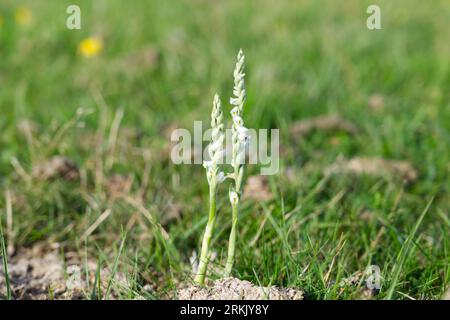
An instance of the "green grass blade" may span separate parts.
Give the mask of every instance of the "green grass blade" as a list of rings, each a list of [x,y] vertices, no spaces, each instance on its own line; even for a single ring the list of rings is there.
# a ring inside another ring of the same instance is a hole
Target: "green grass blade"
[[[11,290],[9,274],[8,269],[8,260],[6,246],[3,234],[3,230],[1,220],[0,222],[0,248],[2,257],[4,272],[6,288],[7,292],[6,293],[6,298],[9,300],[13,299],[12,298],[12,290]]]
[[[126,238],[126,236],[125,234],[122,238],[121,244],[120,245],[119,250],[115,258],[115,259],[112,272],[109,280],[107,289],[105,297],[106,300],[109,300],[109,298],[112,286],[112,283],[118,268],[119,260],[123,250]]]
[[[101,263],[102,265],[101,257],[97,263],[97,269],[96,269],[94,281],[90,297],[91,300],[101,300],[102,295],[101,288]]]
[[[385,299],[389,300],[392,299],[394,293],[398,283],[400,274],[401,271],[408,255],[416,233],[418,229],[430,207],[434,199],[431,199],[421,214],[419,218],[401,248],[396,259],[396,262],[394,266],[391,274],[393,274],[392,280]]]

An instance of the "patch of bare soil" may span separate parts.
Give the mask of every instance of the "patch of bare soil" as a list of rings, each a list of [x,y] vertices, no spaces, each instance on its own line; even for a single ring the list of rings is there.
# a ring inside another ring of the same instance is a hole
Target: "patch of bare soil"
[[[50,159],[39,163],[33,166],[32,170],[32,174],[33,178],[40,180],[51,180],[57,178],[61,178],[65,180],[75,180],[79,179],[80,173],[78,168],[76,164],[70,159],[66,157],[62,156],[55,156]]]
[[[81,292],[77,292],[79,288],[74,288],[68,293],[64,276],[63,262],[56,251],[43,252],[37,247],[33,249],[22,249],[9,259],[8,264],[8,268],[12,291],[14,299],[48,299],[52,297],[56,299],[80,298]],[[3,265],[0,268],[0,293],[6,292],[6,288]]]
[[[243,196],[244,199],[251,199],[257,201],[266,201],[272,199],[273,195],[269,187],[269,181],[267,176],[255,175],[257,176],[252,176],[248,177],[247,181],[244,187]]]
[[[331,132],[338,131],[342,131],[346,132],[350,134],[357,134],[360,130],[356,125],[349,121],[337,115],[323,115],[325,116],[320,116],[306,119],[298,121],[292,124],[289,130],[290,135],[294,138],[298,138],[299,136],[303,136],[315,131]]]
[[[450,286],[445,293],[442,298],[442,300],[450,300]]]
[[[380,94],[374,94],[370,96],[368,100],[368,105],[371,110],[376,112],[380,111],[384,109],[385,103],[384,97]]]
[[[86,266],[88,270],[90,284],[94,283],[95,274],[97,269],[97,264],[94,260],[88,259],[87,263],[74,252],[67,252],[63,257],[58,249],[58,243],[51,248],[45,245],[36,244],[33,248],[21,248],[12,256],[8,260],[8,269],[13,298],[19,300],[45,300],[49,299],[68,300],[86,299],[89,293],[86,286],[85,271]],[[107,268],[102,268],[101,271],[102,278],[99,285],[103,293],[106,289],[111,278],[111,271]],[[3,263],[0,267],[0,297],[6,293],[6,287]],[[115,283],[126,284],[126,278],[123,273],[117,272],[114,276]],[[111,294],[110,298],[114,299],[115,295]]]
[[[335,163],[325,169],[325,175],[338,174],[352,174],[359,175],[366,174],[376,176],[388,176],[396,178],[400,178],[408,182],[411,182],[417,179],[418,174],[410,162],[406,161],[391,160],[375,157],[358,157],[348,160],[339,160]]]
[[[351,287],[356,287],[363,279],[365,275],[363,271],[358,271],[354,273],[354,274],[347,278],[345,278],[340,282],[341,292],[342,293],[346,288]],[[376,294],[377,296],[378,290],[369,288],[365,286],[361,286],[357,291],[356,299],[361,300],[368,300],[373,299],[373,298]]]
[[[171,203],[166,209],[162,211],[162,216],[161,214],[160,221],[161,225],[166,226],[173,222],[178,220],[181,218],[183,211],[183,207],[181,204],[175,203]]]
[[[230,277],[214,281],[210,287],[202,287],[195,285],[191,285],[185,288],[180,289],[177,297],[181,300],[304,300],[304,295],[303,291],[290,288],[264,287],[256,286],[249,282]]]
[[[133,177],[131,176],[125,176],[117,174],[115,174],[107,179],[105,185],[108,195],[109,199],[114,200],[130,193],[133,182]]]

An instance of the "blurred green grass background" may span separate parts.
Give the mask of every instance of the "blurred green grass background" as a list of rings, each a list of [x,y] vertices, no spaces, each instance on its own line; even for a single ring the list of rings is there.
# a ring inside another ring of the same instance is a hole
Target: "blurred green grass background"
[[[24,198],[15,208],[16,243],[26,245],[49,238],[76,247],[78,234],[94,221],[105,207],[113,206],[116,214],[98,229],[96,240],[110,245],[134,211],[120,203],[111,204],[97,175],[133,175],[133,192],[138,192],[144,170],[150,171],[144,197],[151,212],[161,216],[174,203],[184,208],[182,218],[168,227],[175,250],[182,253],[178,260],[168,257],[156,239],[149,237],[138,251],[145,264],[172,278],[169,267],[181,268],[188,260],[189,252],[197,248],[204,224],[206,182],[201,166],[177,166],[158,159],[168,140],[165,131],[174,126],[192,129],[193,120],[208,121],[213,95],[217,90],[225,102],[231,94],[233,65],[238,48],[245,50],[248,97],[244,113],[247,126],[253,128],[280,128],[283,144],[290,152],[282,159],[281,175],[271,178],[271,189],[278,197],[267,205],[248,204],[242,211],[242,240],[236,274],[243,278],[268,284],[302,286],[315,298],[350,298],[358,295],[357,289],[344,292],[323,280],[342,232],[347,244],[337,264],[336,280],[375,262],[381,266],[388,286],[390,273],[406,237],[426,204],[434,198],[413,250],[405,264],[398,290],[414,298],[440,298],[449,280],[449,241],[450,85],[450,39],[448,28],[450,5],[448,1],[239,1],[75,1],[81,8],[82,30],[69,30],[65,27],[67,6],[75,2],[66,0],[26,1],[5,0],[0,5],[0,15],[4,18],[0,30],[0,184]],[[301,174],[294,183],[285,183],[283,173],[286,168],[300,168],[311,162],[323,167],[334,162],[338,156],[373,156],[410,161],[419,173],[419,179],[406,187],[397,181],[365,177],[359,180],[335,179],[311,194],[322,180],[320,173]],[[27,173],[36,163],[56,154],[62,154],[76,161],[86,177],[82,185],[59,182],[23,181],[10,161],[15,157]],[[324,114],[338,114],[362,128],[362,133],[353,137],[338,134],[339,143],[332,143],[329,135],[318,132],[303,139],[289,139],[288,132],[294,121]],[[109,165],[98,167],[98,151],[108,147],[107,136],[96,145],[95,138],[106,136],[118,109],[123,111],[118,147],[99,156]],[[102,38],[103,50],[97,57],[88,60],[76,53],[82,39],[92,36]],[[74,126],[56,144],[52,142],[61,125],[70,122],[79,107],[92,109],[92,113]],[[381,6],[382,30],[368,30],[366,8],[370,3]],[[228,229],[227,202],[223,201],[222,225],[214,243],[219,252],[225,248]],[[33,16],[29,25],[22,25],[13,19],[18,6],[26,6]],[[21,130],[24,119],[33,124],[35,145],[31,145]],[[383,109],[375,111],[367,106],[373,94],[383,97]],[[369,222],[360,221],[359,214],[364,208],[374,211],[379,218]],[[387,229],[376,249],[369,247],[382,225]],[[265,225],[256,247],[248,247],[264,220]],[[138,228],[130,233],[137,239],[149,230]],[[344,196],[337,205],[327,206],[342,191]],[[320,215],[297,224],[317,209]],[[285,213],[295,209],[294,218],[284,221]],[[300,271],[311,264],[308,276]]]

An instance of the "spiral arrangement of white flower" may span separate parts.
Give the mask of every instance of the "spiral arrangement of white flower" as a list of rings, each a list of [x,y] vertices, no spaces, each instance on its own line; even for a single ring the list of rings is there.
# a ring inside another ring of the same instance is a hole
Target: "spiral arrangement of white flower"
[[[245,154],[247,144],[249,139],[247,129],[242,118],[242,113],[246,95],[244,78],[245,76],[244,69],[245,57],[241,49],[237,57],[237,61],[234,72],[234,81],[233,96],[230,100],[230,103],[233,107],[231,111],[232,121],[232,154],[231,165],[234,171],[226,176],[235,182],[230,186],[229,195],[232,208],[232,224],[229,238],[228,255],[225,270],[225,276],[229,276],[231,272],[234,262],[237,224],[239,208],[239,201],[244,170]],[[207,178],[209,186],[209,216],[202,242],[200,258],[195,277],[195,281],[200,285],[204,285],[207,268],[210,258],[209,248],[214,228],[216,217],[216,201],[217,187],[225,178],[224,174],[220,169],[221,160],[225,155],[226,151],[223,147],[225,138],[224,132],[223,115],[219,96],[216,94],[214,97],[213,107],[211,115],[211,142],[207,149],[211,160],[203,161],[203,166],[206,168]]]
[[[210,160],[204,161],[203,165],[206,169],[206,173],[209,186],[209,212],[208,221],[203,238],[200,257],[197,272],[195,276],[195,281],[202,286],[204,284],[207,268],[209,261],[209,248],[214,228],[216,217],[216,201],[217,185],[224,180],[224,173],[218,169],[223,155],[223,145],[225,136],[224,134],[223,115],[221,107],[221,102],[217,93],[214,97],[212,113],[211,114],[211,125],[212,129],[211,136],[211,142],[208,147],[208,149]]]
[[[233,121],[232,130],[232,139],[233,143],[232,150],[232,160],[231,164],[233,168],[239,168],[244,164],[245,156],[245,148],[248,140],[247,133],[247,128],[245,128],[243,120],[241,116],[246,96],[245,82],[244,79],[245,75],[244,71],[245,63],[245,57],[241,48],[238,54],[235,69],[233,74],[234,76],[234,82],[233,95],[235,96],[230,98],[230,103],[234,106],[230,113]]]
[[[212,130],[211,135],[211,142],[208,147],[209,157],[210,155],[210,160],[203,162],[203,166],[207,169],[207,178],[210,185],[222,182],[224,179],[224,173],[221,171],[219,171],[219,164],[221,161],[224,154],[223,145],[225,136],[224,133],[223,114],[221,106],[221,102],[218,94],[215,94],[213,103],[213,107],[211,115],[211,126]]]
[[[239,206],[239,200],[244,170],[245,155],[245,151],[248,140],[247,128],[245,128],[242,116],[243,107],[246,99],[246,93],[244,77],[245,57],[241,48],[238,54],[234,74],[234,80],[233,97],[230,98],[230,103],[234,106],[230,113],[233,121],[232,130],[232,157],[231,164],[233,168],[233,172],[230,176],[234,179],[234,184],[229,191],[229,196],[232,207],[232,224],[229,238],[228,253],[225,269],[225,276],[230,276],[234,263],[236,234]]]

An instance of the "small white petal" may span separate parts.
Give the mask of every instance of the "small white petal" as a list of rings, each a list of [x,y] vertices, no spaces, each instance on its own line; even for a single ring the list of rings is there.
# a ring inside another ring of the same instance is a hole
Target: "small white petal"
[[[208,161],[207,160],[203,161],[203,166],[204,168],[209,169],[212,165],[212,161]]]
[[[222,171],[217,174],[217,179],[218,183],[222,183],[225,179],[226,178],[224,172],[223,173]]]
[[[233,204],[237,203],[239,199],[238,200],[238,196],[236,192],[232,190],[230,190],[229,195],[230,200],[231,204]]]

